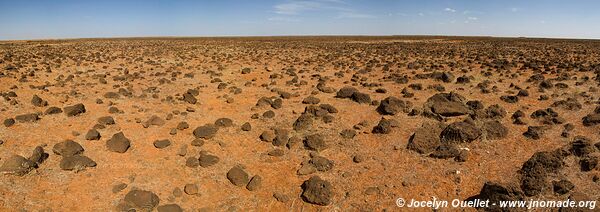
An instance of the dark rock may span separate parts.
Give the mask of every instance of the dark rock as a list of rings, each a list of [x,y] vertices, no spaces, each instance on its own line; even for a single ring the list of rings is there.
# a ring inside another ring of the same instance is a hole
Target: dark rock
[[[241,130],[246,131],[251,131],[252,127],[250,123],[248,122],[244,123],[241,127]]]
[[[460,151],[455,145],[451,144],[443,144],[439,146],[438,146],[435,151],[430,154],[429,156],[434,158],[443,159],[453,158],[457,157],[460,153]]]
[[[6,159],[3,159],[4,161],[1,167],[0,165],[0,173],[7,174],[15,175],[18,176],[22,176],[28,173],[37,166],[34,162],[27,159],[21,156],[15,155],[14,155]]]
[[[304,142],[306,148],[310,150],[319,151],[326,149],[327,147],[326,143],[322,135],[320,134],[313,134],[305,137]]]
[[[598,156],[593,156],[589,155],[591,156],[587,156],[581,159],[580,162],[581,170],[585,172],[594,170],[598,165],[599,160]]]
[[[504,185],[496,183],[490,182],[486,182],[483,186],[479,194],[473,198],[483,201],[489,200],[489,208],[481,208],[490,211],[505,211],[505,208],[500,208],[500,201],[522,201],[526,199],[522,191],[516,186],[508,184],[509,185]]]
[[[212,124],[207,124],[196,128],[193,132],[194,136],[197,138],[209,139],[213,138],[216,134],[218,130],[218,127]]]
[[[306,202],[313,204],[324,206],[331,204],[333,195],[332,188],[331,184],[317,176],[313,176],[303,183],[302,186],[303,191],[301,195],[302,199]]]
[[[593,146],[591,140],[585,137],[581,136],[576,136],[571,144],[571,152],[575,155],[579,157],[585,156],[596,151],[596,147]]]
[[[525,137],[536,140],[540,139],[541,137],[545,132],[548,128],[544,126],[528,126],[528,130],[522,134],[525,136]]]
[[[441,132],[440,137],[442,141],[447,142],[471,142],[479,138],[482,134],[482,130],[473,123],[468,121],[463,121],[461,122],[455,122],[449,125]]]
[[[313,120],[310,114],[302,113],[294,123],[293,125],[293,129],[297,131],[305,130],[309,129],[312,126]]]
[[[369,95],[365,93],[358,92],[354,92],[351,97],[353,101],[354,101],[361,104],[369,104],[371,103],[371,99]]]
[[[385,115],[394,115],[401,112],[408,113],[412,107],[412,103],[408,102],[409,101],[404,101],[392,96],[390,96],[381,101],[381,102],[377,110],[380,114]]]
[[[74,155],[70,156],[64,156],[60,163],[60,168],[63,170],[74,170],[78,171],[83,170],[88,167],[94,167],[97,165],[96,162],[89,158],[85,156],[79,155]]]
[[[71,140],[65,140],[65,141],[55,144],[53,148],[53,152],[58,155],[65,157],[81,154],[84,150],[82,146],[78,143]]]
[[[351,139],[355,137],[357,133],[355,130],[351,129],[345,129],[341,131],[340,134],[342,137],[343,138],[347,139]]]
[[[259,189],[262,184],[262,177],[258,175],[254,175],[249,182],[246,187],[249,191],[254,191]]]
[[[350,87],[343,87],[336,93],[336,97],[339,98],[348,98],[352,97],[354,93],[358,91],[356,88]]]
[[[514,96],[506,95],[505,96],[501,96],[500,99],[505,102],[510,103],[517,103],[519,100],[518,96]]]
[[[387,134],[391,133],[393,127],[397,127],[398,125],[398,123],[393,120],[389,119],[384,119],[382,118],[378,123],[372,130],[372,133],[377,134]]]
[[[142,210],[146,210],[150,211],[158,205],[160,201],[159,197],[157,195],[150,191],[140,190],[131,190],[131,191],[127,193],[124,199],[124,201],[130,205],[132,207]]]
[[[440,139],[440,133],[447,127],[442,123],[437,122],[435,123],[424,123],[421,127],[417,128],[413,135],[409,139],[407,146],[407,149],[415,151],[421,154],[428,154],[434,151],[441,144]]]
[[[63,110],[57,107],[52,106],[54,107],[50,107],[43,113],[46,115],[58,114],[63,112]]]
[[[212,166],[216,164],[220,161],[219,157],[210,154],[206,152],[203,151],[199,153],[201,154],[200,155],[198,159],[200,167],[206,168]]]
[[[157,207],[157,211],[160,212],[182,212],[184,211],[179,205],[175,204],[165,204],[167,205],[162,205]]]
[[[547,177],[551,174],[556,174],[562,169],[563,165],[563,159],[562,155],[558,152],[536,152],[529,160],[524,163],[520,171],[521,177],[521,188],[527,196],[534,196],[540,194],[543,190],[547,190],[549,187],[549,182],[547,182]]]
[[[323,172],[328,171],[332,169],[334,165],[333,161],[321,156],[313,156],[309,161],[309,163],[313,165],[318,171],[322,171]]]
[[[563,195],[567,193],[572,190],[575,186],[574,184],[567,180],[563,179],[559,181],[553,181],[553,191],[558,194],[561,195]]]
[[[48,102],[40,98],[39,96],[35,95],[32,98],[31,103],[33,103],[31,104],[37,107],[44,107],[48,105]]]
[[[289,137],[289,131],[285,129],[280,128],[276,128],[275,131],[275,137],[272,143],[275,146],[284,146],[288,143]]]
[[[189,195],[195,195],[199,193],[199,187],[195,184],[186,184],[184,187],[184,192]]]
[[[120,132],[115,134],[106,142],[106,146],[109,151],[120,153],[124,153],[129,149],[130,145],[130,139],[126,138],[122,131]]]
[[[7,118],[9,119],[5,119],[3,122],[4,126],[6,127],[10,127],[15,124],[15,119],[11,118]]]
[[[38,115],[39,114],[33,113],[28,113],[30,114],[26,114],[18,115],[15,117],[16,121],[21,122],[34,122],[40,119]]]
[[[498,121],[488,121],[483,124],[483,129],[486,133],[486,139],[494,140],[498,139],[502,139],[508,136],[508,129]]]
[[[590,114],[584,117],[582,120],[584,126],[593,126],[599,124],[600,124],[600,113],[596,113],[594,114]]]
[[[227,179],[233,184],[238,187],[245,186],[247,185],[249,181],[249,177],[247,173],[242,169],[239,167],[235,166],[228,171],[227,175]]]
[[[75,105],[64,107],[63,110],[66,115],[70,117],[72,116],[76,116],[86,112],[85,106],[82,104],[80,103]]]
[[[233,126],[233,121],[231,119],[227,118],[220,118],[216,120],[214,124],[216,125],[214,126],[221,127],[229,127]]]
[[[203,139],[197,138],[195,139],[191,142],[191,144],[192,146],[199,147],[203,146],[205,142],[204,141]]]
[[[178,130],[184,130],[189,128],[189,124],[188,123],[183,121],[183,122],[178,123],[178,124],[176,128]]]
[[[171,141],[167,139],[162,139],[164,140],[157,140],[153,142],[154,146],[159,149],[162,149],[167,147],[171,145]]]
[[[112,125],[116,123],[114,119],[112,118],[114,117],[109,116],[106,116],[98,118],[98,123],[104,125]]]
[[[318,104],[320,103],[320,99],[316,97],[312,96],[309,96],[305,98],[302,102],[304,104]]]
[[[100,133],[95,129],[91,129],[86,133],[85,138],[87,140],[99,140],[101,137]]]

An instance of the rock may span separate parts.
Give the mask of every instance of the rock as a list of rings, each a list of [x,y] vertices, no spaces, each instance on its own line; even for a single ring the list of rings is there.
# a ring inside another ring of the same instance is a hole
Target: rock
[[[294,123],[293,125],[293,129],[297,131],[306,130],[310,128],[312,126],[313,120],[311,115],[306,113],[304,113],[300,115]]]
[[[7,174],[15,175],[18,176],[22,176],[28,173],[33,169],[36,167],[36,163],[25,158],[21,156],[15,155],[14,155],[6,159],[3,159],[4,161],[1,167],[0,165],[0,173]]]
[[[519,97],[518,96],[504,95],[505,96],[501,96],[500,99],[505,102],[510,103],[517,103],[519,101]]]
[[[599,124],[600,124],[600,113],[596,113],[594,114],[590,114],[584,117],[582,120],[584,126],[593,126]]]
[[[424,123],[421,127],[417,128],[413,135],[409,139],[407,146],[407,149],[415,151],[421,154],[428,154],[434,151],[441,144],[440,139],[440,133],[447,127],[443,123],[437,122],[435,123]]]
[[[254,175],[249,182],[246,187],[249,191],[254,191],[259,189],[262,183],[262,177],[258,175]]]
[[[275,133],[271,130],[267,130],[263,131],[259,137],[262,140],[260,141],[269,142],[273,142],[275,138]]]
[[[178,124],[176,128],[178,130],[184,130],[189,128],[189,124],[186,122],[182,122],[178,123]]]
[[[184,211],[179,205],[175,204],[165,204],[167,205],[162,205],[158,207],[157,206],[157,211],[160,212],[182,212]]]
[[[363,93],[356,91],[358,92],[354,92],[351,97],[353,101],[354,101],[361,104],[369,104],[371,103],[371,99],[369,95],[365,93]]]
[[[30,114],[26,114],[18,115],[15,117],[16,121],[23,123],[26,122],[34,122],[40,119],[38,115],[39,114],[33,113],[28,113]]]
[[[186,184],[184,187],[184,192],[189,195],[195,195],[199,193],[199,187],[195,184]]]
[[[144,123],[144,127],[155,126],[163,126],[166,122],[165,120],[155,115],[153,115]]]
[[[482,128],[486,134],[486,139],[494,140],[498,139],[502,139],[508,136],[508,129],[498,121],[488,121],[484,123]]]
[[[80,154],[84,151],[83,147],[78,143],[71,140],[65,140],[65,141],[55,144],[53,148],[53,152],[58,155],[60,155],[64,157],[67,157]]]
[[[209,154],[206,152],[203,151],[199,153],[201,154],[200,155],[198,159],[200,167],[206,168],[216,164],[220,161],[219,157]]]
[[[528,127],[527,131],[523,133],[524,136],[531,139],[537,140],[541,138],[541,137],[545,132],[548,128],[544,126],[528,126]]]
[[[382,118],[378,123],[372,130],[372,133],[377,134],[388,134],[392,132],[392,128],[398,126],[398,123],[393,120],[389,119],[386,119]]]
[[[241,127],[241,130],[244,131],[251,131],[252,127],[250,123],[249,122],[245,122]]]
[[[567,180],[563,179],[558,181],[553,181],[553,191],[558,194],[561,195],[563,195],[567,193],[572,190],[575,186],[574,184]]]
[[[280,202],[285,203],[290,201],[290,197],[282,193],[277,192],[273,194],[273,196],[276,200]]]
[[[331,184],[317,176],[313,176],[303,183],[301,187],[302,187],[303,191],[301,195],[302,198],[305,202],[318,205],[325,206],[331,204],[333,195],[332,188]]]
[[[318,156],[313,156],[309,161],[310,164],[314,166],[317,170],[323,172],[328,171],[332,169],[334,165],[333,161],[330,160],[324,157]]]
[[[491,208],[484,208],[485,210],[494,211],[502,211],[505,209],[500,207],[500,201],[521,201],[526,199],[523,193],[518,187],[511,184],[504,185],[492,182],[486,182],[483,186],[479,194],[474,198],[483,201],[489,200]]]
[[[89,158],[85,156],[79,155],[74,155],[72,156],[64,156],[60,163],[60,168],[63,170],[77,170],[75,171],[83,170],[88,167],[94,167],[97,165],[96,162]]]
[[[127,184],[123,183],[119,183],[115,185],[114,185],[112,189],[113,194],[114,193],[118,193],[126,188],[127,188]]]
[[[199,147],[203,146],[205,142],[204,141],[203,139],[197,138],[195,139],[191,142],[191,144],[192,146]]]
[[[198,158],[190,157],[189,156],[186,160],[186,166],[191,168],[195,168],[199,166],[199,162]]]
[[[165,148],[171,145],[171,141],[167,139],[162,139],[164,140],[157,140],[153,142],[155,143],[153,143],[156,148],[161,149]]]
[[[231,119],[227,118],[220,118],[216,120],[214,124],[216,125],[214,126],[221,127],[229,127],[233,126],[233,121]]]
[[[131,190],[131,191],[127,193],[124,199],[124,201],[133,207],[142,210],[146,210],[150,211],[158,205],[160,201],[159,197],[157,195],[150,191],[142,190]]]
[[[35,95],[32,98],[31,103],[33,103],[31,104],[37,107],[44,107],[48,105],[48,102],[40,98],[39,96]]]
[[[395,115],[401,112],[405,113],[409,113],[411,108],[412,108],[412,103],[408,102],[409,101],[404,101],[392,96],[390,96],[381,101],[381,102],[377,109],[376,109],[380,114],[385,115]]]
[[[122,131],[118,133],[114,134],[106,143],[106,145],[109,151],[120,153],[124,153],[129,149],[130,145],[130,139],[126,138]]]
[[[193,132],[194,136],[197,138],[209,139],[213,138],[216,134],[218,130],[218,127],[212,124],[207,124],[196,128]]]
[[[82,104],[80,103],[75,105],[64,107],[63,110],[66,115],[70,117],[72,116],[76,116],[86,112],[85,106]]]
[[[306,149],[317,151],[320,151],[326,149],[327,147],[326,143],[322,135],[320,134],[312,134],[305,137],[304,142]]]
[[[58,114],[63,112],[63,110],[57,107],[50,107],[43,113],[46,115]]]
[[[357,133],[355,130],[351,129],[345,129],[340,132],[341,137],[347,139],[351,139],[355,137]]]
[[[316,97],[312,96],[309,96],[305,98],[302,102],[304,104],[318,104],[320,103],[320,99]]]
[[[348,98],[352,97],[353,94],[358,91],[356,88],[350,87],[343,87],[336,93],[336,97],[339,98]]]
[[[100,133],[95,129],[91,129],[86,133],[85,138],[87,140],[99,140],[101,137]]]
[[[440,137],[442,141],[447,142],[471,142],[479,138],[482,134],[481,129],[477,127],[474,123],[467,121],[460,122],[455,122],[447,126],[441,133]]]
[[[447,117],[457,116],[464,115],[468,113],[469,113],[469,109],[463,104],[459,102],[447,102],[442,101],[438,102],[435,102],[432,106],[432,111],[437,114]]]
[[[239,167],[235,166],[228,171],[227,176],[228,180],[233,184],[238,187],[245,186],[247,185],[249,181],[249,177],[247,173],[242,169]]]
[[[284,146],[288,143],[289,137],[289,131],[285,129],[280,128],[276,128],[275,131],[275,137],[272,143],[275,146]]]
[[[459,156],[460,152],[460,151],[455,145],[451,144],[444,144],[439,146],[438,146],[435,151],[430,154],[429,156],[434,158],[443,159],[454,158]]]
[[[11,118],[7,118],[9,119],[5,119],[3,122],[4,126],[6,127],[10,127],[15,124],[15,119]]]
[[[576,136],[573,141],[570,145],[571,146],[570,150],[575,156],[582,157],[587,155],[596,151],[596,148],[592,145],[592,141],[588,138],[581,136]]]
[[[598,156],[586,156],[580,160],[581,171],[588,172],[586,171],[591,171],[597,168],[598,166],[599,160]]]
[[[32,162],[33,162],[38,166],[43,162],[49,157],[49,154],[45,153],[42,146],[37,146],[32,153],[32,155],[27,159]]]
[[[114,125],[116,123],[114,119],[112,118],[114,117],[109,116],[106,116],[98,118],[98,123],[104,125]]]
[[[526,196],[534,196],[540,194],[544,190],[549,187],[549,183],[547,181],[547,177],[551,174],[556,174],[562,169],[563,165],[563,159],[562,155],[558,152],[536,152],[529,160],[524,163],[520,171],[521,175],[521,188]]]

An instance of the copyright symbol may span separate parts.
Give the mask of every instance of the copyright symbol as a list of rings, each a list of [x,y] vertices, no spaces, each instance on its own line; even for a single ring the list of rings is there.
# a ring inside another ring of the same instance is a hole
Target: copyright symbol
[[[399,207],[404,207],[405,203],[405,200],[403,198],[400,198],[396,199],[396,205]]]

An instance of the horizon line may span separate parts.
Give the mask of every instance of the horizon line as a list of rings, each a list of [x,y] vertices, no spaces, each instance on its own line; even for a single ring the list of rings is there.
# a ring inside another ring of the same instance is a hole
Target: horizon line
[[[600,41],[600,38],[569,37],[564,37],[556,36],[558,37],[528,36],[505,36],[483,35],[451,35],[429,34],[383,34],[379,35],[369,34],[284,34],[282,35],[183,35],[179,36],[169,35],[159,35],[137,36],[117,36],[95,37],[52,37],[46,38],[24,39],[4,39],[0,38],[0,42],[38,41],[52,41],[71,40],[116,39],[134,39],[163,38],[173,39],[182,38],[247,38],[292,37],[445,37],[452,38],[450,37],[479,38],[489,38],[528,39],[541,39],[564,40],[581,40]]]

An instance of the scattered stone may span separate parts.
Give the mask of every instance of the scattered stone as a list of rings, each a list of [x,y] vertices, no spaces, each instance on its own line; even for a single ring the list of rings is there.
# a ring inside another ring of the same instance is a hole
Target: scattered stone
[[[84,105],[80,103],[75,105],[64,107],[63,110],[66,115],[70,117],[72,116],[76,116],[86,112],[86,109]]]
[[[7,174],[15,175],[18,176],[22,176],[28,173],[37,166],[34,162],[27,159],[21,156],[15,155],[12,156],[6,159],[5,158],[1,167],[0,165],[0,173]]]
[[[153,142],[155,143],[153,143],[156,148],[161,149],[165,148],[171,145],[171,141],[167,139],[162,139],[164,140],[157,140]]]
[[[63,112],[64,111],[60,108],[56,107],[52,106],[54,107],[50,107],[43,113],[46,115],[58,114]]]
[[[159,204],[160,200],[158,196],[152,192],[151,191],[141,190],[131,190],[131,191],[127,193],[124,199],[125,202],[130,206],[137,209],[150,211],[152,210]]]
[[[84,151],[83,147],[78,143],[71,140],[65,140],[65,141],[55,144],[53,148],[53,152],[58,155],[60,155],[64,157],[67,157],[80,154]]]
[[[165,204],[167,205],[162,205],[157,207],[157,211],[160,212],[182,212],[184,211],[179,205],[175,204]]]
[[[409,113],[412,107],[412,103],[408,102],[409,101],[404,101],[392,96],[390,96],[381,101],[381,102],[377,109],[378,112],[383,115],[395,115],[401,112],[405,113]]]
[[[194,136],[197,138],[209,139],[213,138],[216,134],[218,130],[218,127],[212,124],[207,124],[196,128],[193,132]]]
[[[6,127],[10,127],[15,124],[15,119],[11,118],[7,118],[9,119],[5,119],[3,122],[4,126]]]
[[[228,171],[227,176],[228,180],[233,184],[238,187],[245,186],[247,185],[249,181],[249,177],[247,173],[242,169],[239,167],[235,166]]]
[[[109,151],[120,153],[124,153],[129,149],[130,145],[130,139],[126,138],[122,131],[118,133],[114,134],[106,143],[106,145]]]
[[[219,157],[209,154],[206,152],[205,153],[204,151],[200,152],[200,155],[198,159],[200,167],[206,168],[212,166],[216,164],[220,161]]]
[[[553,191],[558,194],[561,195],[563,195],[571,191],[575,186],[574,184],[567,180],[563,179],[558,181],[553,181]]]
[[[261,187],[262,181],[262,177],[258,175],[254,175],[249,182],[246,187],[249,191],[253,191],[257,190]]]
[[[186,184],[184,187],[184,192],[189,195],[195,195],[199,194],[199,187],[195,184]]]
[[[33,113],[28,113],[30,114],[26,114],[18,115],[15,117],[16,121],[23,123],[26,122],[34,122],[40,119],[38,115],[39,114]],[[5,124],[6,126],[6,123]]]
[[[325,206],[331,204],[333,195],[332,188],[331,184],[317,176],[313,176],[303,183],[302,186],[303,191],[301,195],[302,198],[305,202],[318,205]]]
[[[78,171],[83,170],[88,167],[94,167],[97,165],[96,162],[89,158],[85,156],[79,155],[73,155],[71,156],[64,156],[60,163],[60,168],[63,170],[74,170]]]
[[[250,123],[248,122],[246,122],[241,126],[241,130],[246,131],[251,131],[252,127]]]
[[[307,136],[306,136],[304,140],[305,147],[310,150],[319,151],[326,149],[327,147],[326,143],[322,135],[320,134],[312,134]]]

